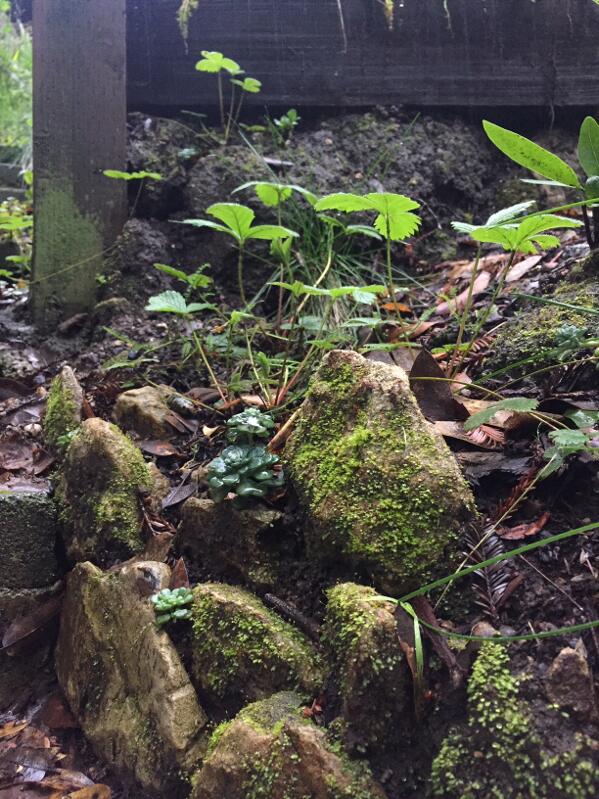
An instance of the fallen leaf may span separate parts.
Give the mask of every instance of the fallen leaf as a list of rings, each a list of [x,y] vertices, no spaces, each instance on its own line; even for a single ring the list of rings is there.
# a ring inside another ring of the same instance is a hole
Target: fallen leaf
[[[0,441],[0,467],[8,471],[17,471],[23,469],[28,469],[32,466],[34,457],[35,445],[30,441],[15,432],[4,436]]]
[[[504,435],[501,431],[490,428],[486,425],[470,432],[463,431],[463,422],[440,420],[434,422],[434,427],[437,432],[445,437],[454,438],[466,442],[483,449],[491,450],[502,449],[505,439]]]
[[[62,791],[63,795],[68,791],[77,791],[82,788],[87,787],[95,787],[93,781],[83,773],[66,769],[56,769],[54,773],[44,778],[41,783],[44,788],[50,788]]]
[[[9,739],[17,735],[28,726],[28,721],[15,722],[17,721],[10,721],[3,725],[0,729],[0,739]]]
[[[387,302],[380,305],[380,308],[386,311],[390,312],[399,311],[405,313],[411,313],[411,307],[405,303],[394,301],[396,302]]]
[[[543,530],[550,518],[550,513],[546,512],[535,521],[529,523],[525,523],[509,528],[504,527],[497,529],[496,533],[498,537],[502,538],[503,540],[518,541],[537,534]]]
[[[190,481],[181,484],[170,491],[162,501],[162,510],[171,507],[180,503],[194,494],[197,488],[196,484],[192,481]]]
[[[96,784],[81,789],[73,793],[69,793],[65,799],[111,799],[112,795],[111,789],[107,786],[103,784]]]
[[[0,401],[15,397],[26,397],[33,391],[23,383],[12,378],[2,377],[0,379]]]
[[[168,412],[170,413],[165,414],[164,419],[179,432],[183,433],[188,432],[194,433],[198,431],[199,423],[197,419],[185,418],[181,416],[173,411]]]
[[[171,590],[182,587],[189,588],[190,584],[188,573],[185,563],[181,556],[176,562],[172,570],[169,586]]]
[[[509,283],[517,281],[541,261],[544,255],[532,255],[516,264],[511,268],[506,277],[506,282]]]
[[[450,420],[463,421],[468,418],[469,414],[463,404],[454,398],[444,372],[429,352],[423,348],[415,360],[409,375],[410,386],[425,417],[430,421]]]
[[[39,719],[51,729],[75,729],[79,727],[79,724],[66,704],[63,698],[60,694],[54,694],[44,704],[39,714]]]
[[[5,632],[2,641],[2,650],[12,650],[16,645],[29,638],[35,634],[47,630],[56,620],[60,613],[63,600],[63,594],[50,599],[35,608],[29,613],[13,621]],[[12,654],[8,651],[7,654]]]
[[[168,457],[178,455],[181,453],[179,451],[171,442],[159,440],[145,440],[139,442],[138,446],[145,453],[158,457]]]
[[[465,308],[469,294],[469,288],[467,288],[454,298],[439,304],[436,308],[436,314],[447,315],[453,312],[462,310]],[[476,296],[486,290],[491,280],[491,275],[486,271],[481,271],[476,278],[472,290],[472,296]]]

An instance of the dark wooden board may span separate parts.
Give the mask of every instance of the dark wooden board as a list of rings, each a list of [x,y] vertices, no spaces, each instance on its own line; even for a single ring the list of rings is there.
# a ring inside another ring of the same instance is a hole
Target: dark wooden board
[[[34,63],[33,99],[34,129],[33,140],[35,237],[31,291],[34,320],[43,329],[51,329],[60,320],[93,307],[97,288],[96,276],[102,269],[102,251],[114,242],[126,217],[126,194],[123,182],[109,179],[102,175],[103,168],[124,169],[126,162],[125,0],[76,0],[35,0],[33,21]]]
[[[190,25],[187,54],[175,18],[179,0],[128,0],[129,103],[133,107],[162,106],[182,108],[216,103],[215,80],[194,70],[201,49],[219,50],[239,61],[249,74],[263,81],[263,93],[248,97],[251,104],[345,106],[398,103],[435,106],[589,106],[599,103],[599,6],[589,0],[432,0],[396,0],[391,30],[380,0],[201,0]]]

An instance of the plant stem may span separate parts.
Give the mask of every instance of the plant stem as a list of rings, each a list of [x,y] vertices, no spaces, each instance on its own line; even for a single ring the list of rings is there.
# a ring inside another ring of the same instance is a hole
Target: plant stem
[[[237,269],[238,285],[240,297],[243,306],[247,308],[247,302],[244,288],[243,273],[243,245],[240,241],[238,251],[238,260]]]
[[[584,225],[586,239],[590,249],[593,249],[594,244],[593,233],[591,227],[590,220],[587,207],[583,205],[582,209]],[[595,230],[597,227],[595,224]]]
[[[226,119],[226,123],[224,137],[224,143],[227,144],[230,136],[231,128],[233,121],[233,115],[235,92],[235,85],[231,83],[231,95],[229,111],[228,115]]]
[[[481,255],[481,248],[479,245],[472,270],[468,288],[468,292],[466,302],[462,312],[457,340],[448,368],[447,373],[448,377],[455,377],[459,372],[472,347],[473,339],[468,343],[466,351],[462,355],[454,370],[452,369],[456,355],[459,353],[463,340],[468,317],[471,309],[473,297],[473,293]]]
[[[192,330],[192,337],[195,345],[199,353],[213,383],[220,396],[223,403],[226,403],[226,398],[211,366],[196,332]]]
[[[224,106],[223,91],[222,76],[220,72],[218,74],[218,82],[219,104],[221,120],[221,126],[224,132],[225,126],[225,117]]]

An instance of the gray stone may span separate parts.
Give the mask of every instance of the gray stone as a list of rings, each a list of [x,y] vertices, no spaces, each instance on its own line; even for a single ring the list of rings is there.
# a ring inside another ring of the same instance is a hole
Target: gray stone
[[[115,404],[113,414],[114,421],[124,429],[135,432],[142,438],[153,439],[160,439],[173,437],[176,433],[175,429],[166,421],[166,416],[171,412],[167,404],[167,398],[177,392],[167,386],[145,386],[140,388],[129,390],[120,395]]]
[[[570,711],[579,718],[587,719],[596,714],[597,710],[595,699],[593,677],[584,645],[581,640],[575,648],[566,647],[561,650],[550,665],[545,682],[546,689],[549,699],[560,707]]]
[[[56,655],[56,666],[59,682],[71,709],[97,754],[124,779],[134,779],[146,789],[171,797],[186,796],[185,775],[197,767],[204,750],[203,733],[207,720],[175,648],[167,633],[158,629],[149,595],[168,586],[171,573],[166,564],[138,562],[111,573],[103,573],[90,563],[78,564],[69,576]]]
[[[182,507],[182,519],[174,545],[194,562],[208,568],[215,574],[241,576],[252,588],[262,590],[272,587],[276,580],[279,564],[276,546],[269,542],[267,537],[281,521],[283,513],[260,506],[239,510],[234,508],[231,502],[215,503],[209,499],[189,498]]]

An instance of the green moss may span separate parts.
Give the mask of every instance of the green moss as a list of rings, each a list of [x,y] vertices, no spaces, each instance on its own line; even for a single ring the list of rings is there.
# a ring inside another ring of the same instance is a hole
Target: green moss
[[[88,558],[97,563],[115,555],[123,557],[142,550],[141,519],[139,504],[139,491],[151,489],[152,478],[141,452],[116,426],[103,423],[106,427],[106,438],[100,441],[99,432],[82,425],[71,442],[65,458],[64,471],[57,490],[62,520],[66,529],[67,539],[73,540],[73,554],[76,559]],[[67,551],[71,547],[67,540]]]
[[[358,366],[343,364],[332,369],[321,367],[309,393],[310,411],[301,416],[286,453],[288,471],[309,505],[314,517],[326,520],[326,530],[315,545],[326,552],[330,538],[332,551],[341,545],[347,558],[372,564],[387,564],[406,589],[430,578],[441,569],[446,572],[455,560],[456,527],[455,506],[467,492],[454,471],[447,468],[449,454],[442,450],[443,444],[431,435],[424,425],[416,422],[418,411],[405,394],[394,396],[394,409],[373,407],[367,372]]]
[[[521,312],[502,327],[493,347],[493,352],[486,361],[490,369],[504,368],[510,365],[529,371],[560,362],[555,350],[558,345],[558,334],[563,325],[572,325],[586,332],[592,338],[599,337],[599,317],[561,306],[535,303],[530,309]],[[578,283],[563,282],[548,299],[580,307],[599,309],[599,286],[596,280],[584,280]],[[521,361],[529,362],[519,367]]]
[[[553,754],[544,750],[545,742],[534,727],[529,706],[518,697],[518,681],[509,671],[509,658],[504,647],[496,642],[484,643],[475,664],[468,687],[468,722],[465,728],[451,730],[432,765],[432,794],[447,799],[545,799],[549,796],[561,799],[593,799],[597,794],[599,782],[590,761],[583,756],[586,743],[581,737],[575,753]]]
[[[195,589],[194,602],[192,611],[194,638],[193,653],[193,668],[195,676],[204,691],[216,699],[227,697],[245,701],[259,698],[273,691],[300,686],[309,692],[319,690],[323,677],[320,659],[303,635],[266,608],[258,599],[248,592],[235,587],[218,584],[203,584]]]
[[[59,373],[52,381],[47,399],[45,412],[43,421],[44,435],[46,442],[54,449],[63,449],[69,444],[68,439],[78,428],[81,422],[81,407],[74,395],[73,388]]]

